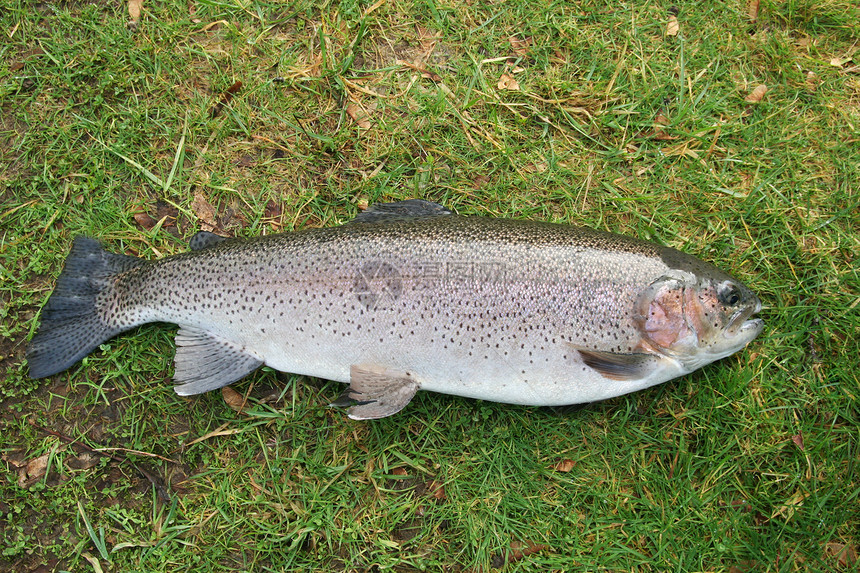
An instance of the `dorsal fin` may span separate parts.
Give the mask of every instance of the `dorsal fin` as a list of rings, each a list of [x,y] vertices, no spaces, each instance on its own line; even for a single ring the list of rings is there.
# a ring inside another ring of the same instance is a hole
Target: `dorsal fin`
[[[449,210],[440,204],[418,199],[412,199],[397,202],[373,204],[366,210],[358,215],[352,222],[365,223],[372,223],[414,219],[419,218],[445,216],[454,214]]]
[[[194,251],[204,249],[227,240],[227,237],[223,237],[207,231],[199,231],[189,240],[189,248]]]

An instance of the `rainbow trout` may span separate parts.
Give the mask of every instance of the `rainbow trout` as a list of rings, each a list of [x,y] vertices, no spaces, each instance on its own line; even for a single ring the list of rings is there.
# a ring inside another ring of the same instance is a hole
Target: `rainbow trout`
[[[76,238],[52,296],[42,309],[40,326],[28,349],[29,372],[34,379],[65,371],[113,335],[155,321],[177,323],[174,388],[182,396],[198,394],[233,383],[264,364],[277,370],[349,383],[349,387],[333,405],[347,407],[351,419],[375,419],[401,411],[419,389],[520,405],[563,405],[595,401],[628,393],[673,379],[740,350],[760,333],[764,323],[751,317],[762,308],[758,297],[740,282],[715,267],[678,250],[611,233],[556,224],[455,215],[440,205],[419,200],[375,205],[345,225],[248,239],[226,239],[203,231],[191,238],[191,251],[153,261],[109,253],[92,239]]]

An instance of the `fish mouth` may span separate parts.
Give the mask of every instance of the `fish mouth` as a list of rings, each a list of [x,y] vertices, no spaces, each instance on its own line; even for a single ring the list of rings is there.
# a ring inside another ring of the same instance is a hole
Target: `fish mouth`
[[[730,337],[741,335],[746,337],[748,336],[750,340],[759,334],[763,327],[763,320],[760,318],[750,318],[761,310],[762,304],[760,300],[756,300],[755,305],[751,305],[746,308],[737,311],[731,318],[725,330],[726,335]]]

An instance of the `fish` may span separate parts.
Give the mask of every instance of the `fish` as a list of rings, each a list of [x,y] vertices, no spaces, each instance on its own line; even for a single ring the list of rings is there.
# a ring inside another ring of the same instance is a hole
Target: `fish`
[[[264,365],[280,371],[346,383],[349,387],[330,405],[344,408],[351,419],[366,420],[390,416],[402,410],[419,390],[527,406],[557,406],[594,402],[636,391],[682,376],[742,349],[762,331],[761,301],[746,285],[715,266],[676,249],[609,232],[548,222],[458,215],[438,203],[415,199],[373,205],[346,224],[243,239],[200,231],[190,239],[189,251],[151,261],[106,251],[94,238],[76,237],[52,293],[41,311],[41,323],[26,352],[30,377],[43,378],[67,370],[110,338],[148,322],[176,323],[174,377],[176,394],[189,397],[232,384]]]

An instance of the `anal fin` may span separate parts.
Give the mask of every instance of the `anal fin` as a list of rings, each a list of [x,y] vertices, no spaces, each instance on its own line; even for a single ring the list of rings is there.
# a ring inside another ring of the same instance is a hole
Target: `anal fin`
[[[348,407],[347,414],[351,419],[360,420],[376,419],[386,417],[397,413],[409,403],[420,386],[413,376],[408,372],[397,372],[374,366],[358,365],[352,365],[350,369],[350,385],[337,400],[330,405],[338,407]]]
[[[174,389],[178,395],[187,396],[202,393],[229,385],[250,373],[263,364],[263,360],[245,348],[231,341],[223,339],[203,330],[190,327],[181,327],[175,336],[176,347],[174,380],[176,385]]]
[[[619,381],[629,381],[646,378],[659,366],[659,359],[652,355],[644,353],[617,353],[602,351],[596,351],[577,348],[578,353],[585,364],[606,378]]]

